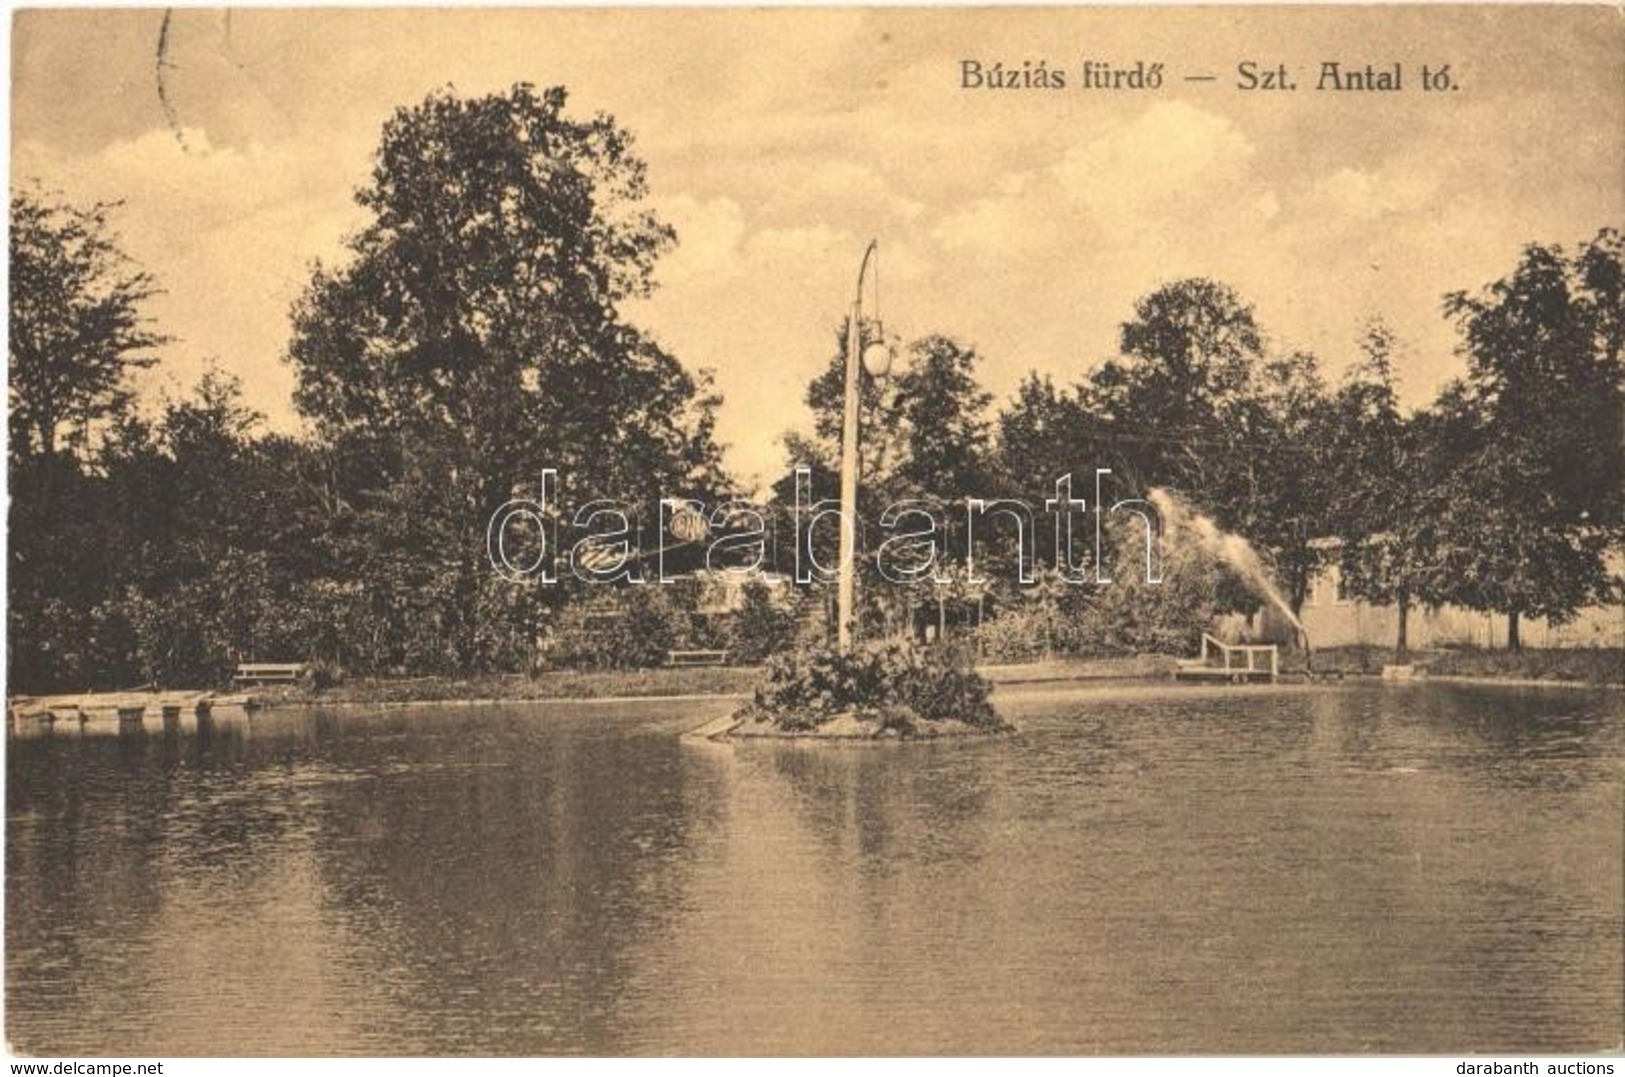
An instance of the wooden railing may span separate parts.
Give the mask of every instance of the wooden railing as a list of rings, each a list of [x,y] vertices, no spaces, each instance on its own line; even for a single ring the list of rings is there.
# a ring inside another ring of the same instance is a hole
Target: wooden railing
[[[1272,644],[1227,644],[1205,633],[1202,638],[1200,658],[1204,665],[1211,665],[1227,672],[1254,674],[1268,673],[1272,680],[1277,679],[1279,670],[1279,648]],[[1220,663],[1215,665],[1212,652],[1216,653]]]

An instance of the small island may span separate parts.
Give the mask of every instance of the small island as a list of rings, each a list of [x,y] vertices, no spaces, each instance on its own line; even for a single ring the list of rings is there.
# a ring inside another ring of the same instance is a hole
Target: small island
[[[783,738],[851,741],[926,740],[956,737],[983,737],[1011,733],[1015,728],[998,716],[989,699],[993,685],[973,668],[973,656],[959,647],[920,645],[895,639],[842,648],[827,645],[787,651],[771,660],[748,706],[695,732],[708,739]]]

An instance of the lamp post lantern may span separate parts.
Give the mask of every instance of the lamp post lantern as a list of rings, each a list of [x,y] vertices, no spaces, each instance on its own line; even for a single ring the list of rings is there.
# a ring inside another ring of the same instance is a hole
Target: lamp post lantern
[[[862,301],[865,278],[879,243],[873,239],[865,251],[858,276],[856,290],[847,328],[844,407],[841,461],[841,522],[838,570],[837,619],[837,640],[840,651],[850,650],[855,632],[855,612],[854,608],[856,573],[857,499],[859,458],[860,361],[873,377],[882,378],[889,374],[892,361],[891,350],[882,339],[864,346]]]

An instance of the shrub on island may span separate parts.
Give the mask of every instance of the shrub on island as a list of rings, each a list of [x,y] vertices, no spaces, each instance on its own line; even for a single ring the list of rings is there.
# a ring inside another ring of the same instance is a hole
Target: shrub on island
[[[992,685],[974,670],[969,651],[945,646],[923,647],[899,639],[860,644],[845,653],[831,646],[804,647],[774,656],[745,716],[747,725],[767,726],[778,733],[855,736],[929,736],[952,732],[1000,732],[1010,728],[999,719],[989,700]]]

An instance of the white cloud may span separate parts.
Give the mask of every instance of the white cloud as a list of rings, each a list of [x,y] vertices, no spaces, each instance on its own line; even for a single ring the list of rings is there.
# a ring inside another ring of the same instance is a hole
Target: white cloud
[[[1127,124],[1117,126],[1092,141],[1069,150],[1053,172],[1067,193],[1099,211],[1124,205],[1137,206],[1187,196],[1203,187],[1230,183],[1244,173],[1255,147],[1230,120],[1181,101],[1155,103]]]
[[[746,228],[745,216],[738,203],[727,197],[700,198],[684,193],[662,201],[658,209],[677,232],[677,247],[660,263],[658,276],[663,283],[678,284],[695,278],[719,280],[733,278],[743,271],[741,247]]]
[[[153,274],[162,290],[145,307],[160,329],[173,336],[160,367],[138,375],[136,384],[184,392],[213,360],[242,378],[248,399],[282,429],[294,423],[291,403],[292,371],[279,360],[288,338],[287,311],[308,281],[311,260],[341,258],[343,235],[359,225],[363,214],[348,197],[358,169],[348,168],[349,182],[327,177],[345,157],[341,149],[250,144],[242,147],[217,145],[204,128],[156,129],[109,143],[92,156],[68,157],[39,142],[18,143],[16,171],[19,177],[38,176],[45,187],[76,203],[124,200],[112,218],[124,252]]]
[[[1067,148],[1039,170],[1010,172],[994,183],[995,193],[975,198],[943,215],[932,232],[946,251],[984,251],[1010,257],[1086,239],[1122,248],[1138,248],[1150,241],[1165,249],[1170,234],[1202,234],[1241,218],[1250,224],[1264,224],[1278,213],[1279,201],[1252,175],[1253,143],[1228,119],[1179,101],[1158,103]]]
[[[1051,172],[1064,193],[1086,208],[1089,218],[1110,236],[1124,237],[1157,225],[1171,213],[1192,212],[1211,214],[1215,205],[1227,205],[1226,195],[1248,183],[1254,146],[1231,121],[1181,101],[1155,103],[1134,119],[1085,144],[1071,148]]]
[[[656,269],[664,288],[632,315],[691,365],[714,366],[729,402],[721,417],[737,463],[762,469],[779,458],[770,436],[798,421],[801,390],[827,359],[867,238],[879,236],[886,319],[902,333],[951,332],[980,347],[989,386],[1002,393],[1031,365],[1067,381],[1110,350],[1134,299],[1169,278],[1200,272],[1235,285],[1281,342],[1313,344],[1332,363],[1364,310],[1380,310],[1416,342],[1417,367],[1445,373],[1456,365],[1437,296],[1502,274],[1527,239],[1576,240],[1619,218],[1620,95],[1606,93],[1617,50],[1579,35],[1602,17],[1574,10],[1574,33],[1532,33],[1554,16],[1430,13],[1428,37],[1484,72],[1514,37],[1536,58],[1506,78],[1476,82],[1451,102],[1268,100],[1170,85],[1160,97],[961,93],[953,79],[962,55],[1035,56],[1054,43],[1084,41],[1102,56],[1147,46],[1168,23],[1123,12],[783,11],[650,11],[628,16],[561,12],[263,13],[239,18],[228,56],[215,13],[179,17],[174,89],[189,153],[159,121],[150,88],[151,14],[128,12],[92,16],[124,28],[104,42],[84,32],[84,15],[38,15],[19,57],[14,175],[38,175],[76,198],[128,199],[117,219],[129,250],[169,288],[152,310],[178,339],[164,364],[189,372],[211,353],[262,390],[267,411],[289,373],[275,361],[287,338],[286,303],[364,215],[350,200],[389,111],[448,81],[471,93],[523,78],[568,84],[577,116],[604,107],[635,133],[656,191],[655,208],[679,230],[679,245]],[[1187,37],[1210,46],[1314,55],[1326,33],[1354,33],[1402,51],[1415,40],[1415,24],[1332,13],[1282,20],[1189,12]],[[1560,60],[1577,78],[1552,88],[1535,76]]]
[[[1042,211],[1035,212],[1034,203],[1017,195],[999,195],[979,198],[943,217],[933,230],[932,235],[946,251],[957,253],[985,252],[1011,254],[1034,239],[1034,230],[1042,224]]]
[[[854,246],[856,241],[850,232],[821,223],[800,227],[764,229],[753,234],[746,244],[746,254],[753,263],[799,263],[836,257]]]
[[[1340,223],[1367,223],[1392,214],[1410,212],[1426,208],[1438,188],[1438,179],[1425,169],[1396,164],[1374,170],[1350,167],[1344,167],[1317,180],[1308,194],[1306,212],[1329,215],[1340,219]]]
[[[872,167],[851,161],[838,159],[820,161],[813,164],[797,179],[783,185],[769,200],[769,209],[774,215],[824,213],[834,210],[848,215],[896,218],[903,221],[913,221],[925,211],[925,203],[897,194],[883,176]]]

